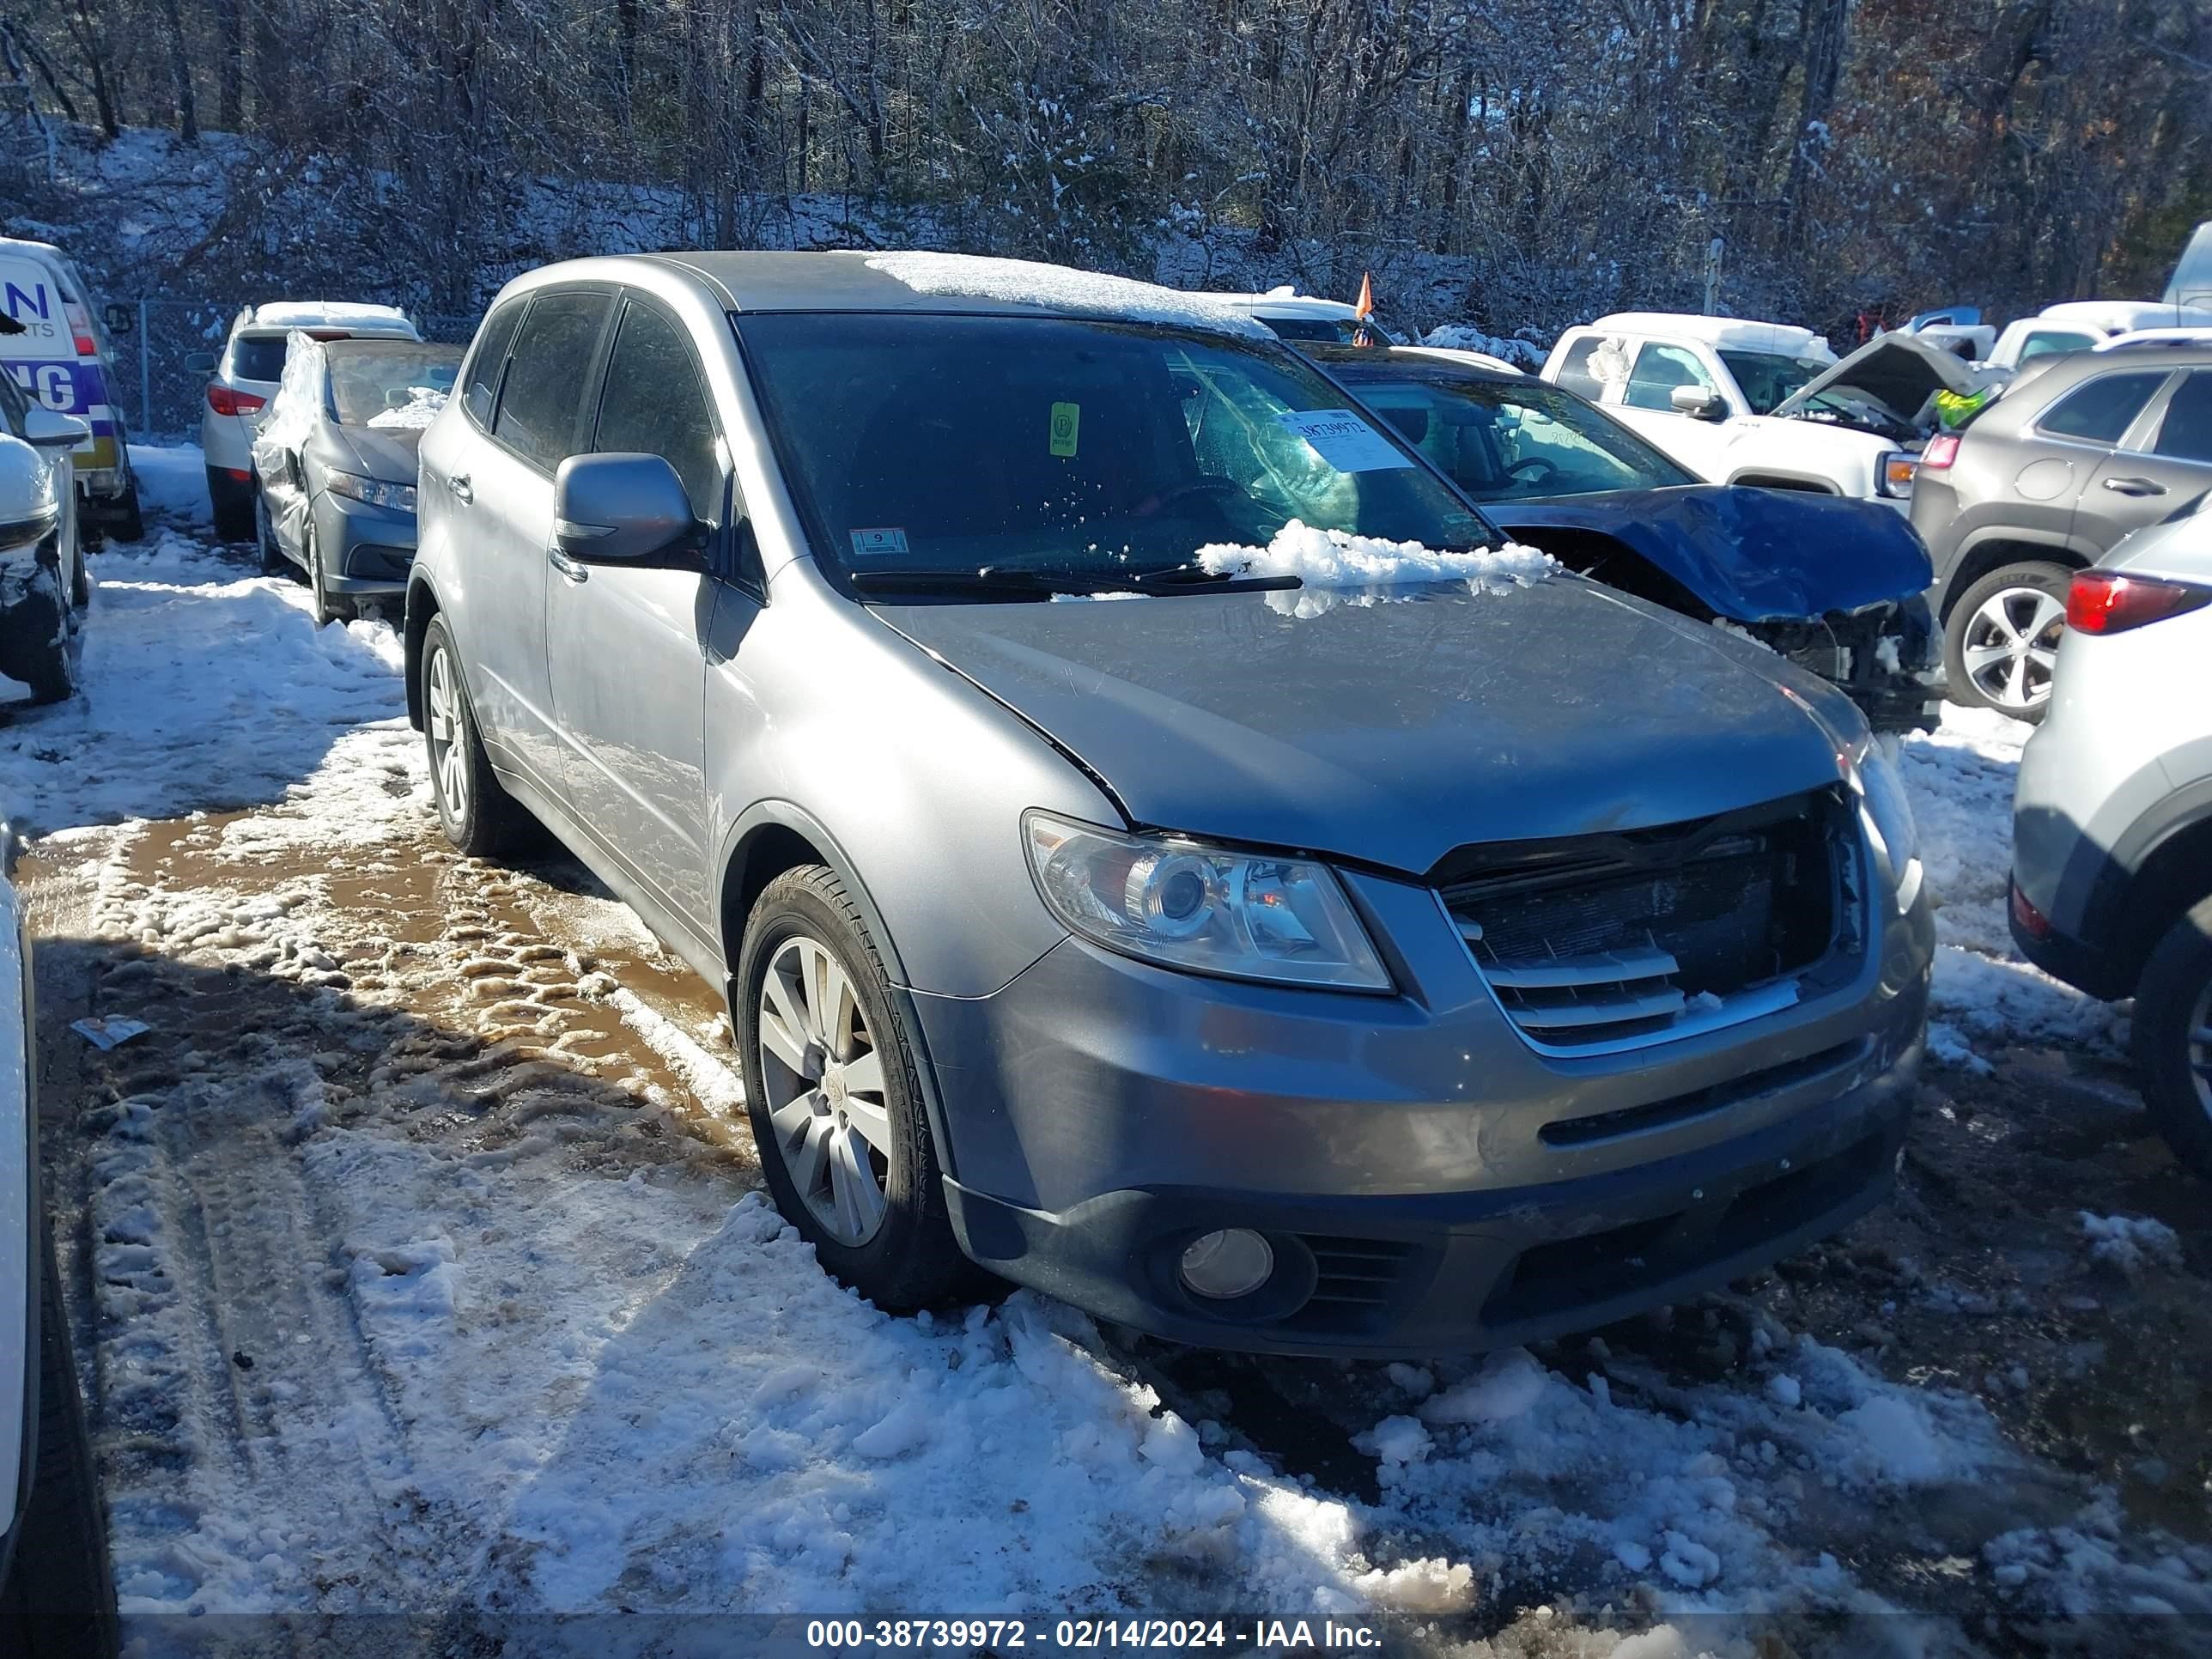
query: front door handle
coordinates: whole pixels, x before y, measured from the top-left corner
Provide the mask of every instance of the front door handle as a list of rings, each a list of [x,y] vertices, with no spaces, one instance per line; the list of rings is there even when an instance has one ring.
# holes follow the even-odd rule
[[[470,478],[465,475],[449,476],[447,481],[448,490],[457,498],[465,502],[473,501],[473,492]]]
[[[572,584],[581,584],[589,579],[589,569],[556,548],[548,550],[549,562]]]
[[[2102,487],[2110,491],[2136,497],[2160,495],[2166,493],[2166,488],[2154,480],[2139,477],[2118,477],[2102,480]]]

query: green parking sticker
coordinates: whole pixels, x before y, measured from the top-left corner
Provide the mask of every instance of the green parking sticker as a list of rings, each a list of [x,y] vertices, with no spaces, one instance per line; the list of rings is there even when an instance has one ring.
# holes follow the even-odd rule
[[[1049,453],[1055,457],[1071,458],[1077,455],[1080,418],[1079,404],[1056,401],[1050,407]]]

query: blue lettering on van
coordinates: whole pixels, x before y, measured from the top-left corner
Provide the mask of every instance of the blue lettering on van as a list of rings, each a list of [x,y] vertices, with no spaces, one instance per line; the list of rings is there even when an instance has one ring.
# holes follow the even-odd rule
[[[47,408],[61,413],[89,416],[92,410],[107,401],[100,366],[94,362],[55,362],[48,360],[0,360],[0,368]]]
[[[11,318],[21,318],[28,309],[43,320],[51,320],[49,297],[46,287],[42,283],[27,292],[19,288],[11,281],[5,283],[5,302],[8,313]]]

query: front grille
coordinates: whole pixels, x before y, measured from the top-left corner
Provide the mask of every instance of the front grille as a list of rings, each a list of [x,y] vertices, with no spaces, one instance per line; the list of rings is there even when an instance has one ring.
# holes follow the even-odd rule
[[[1823,960],[1836,945],[1848,901],[1844,873],[1852,845],[1849,811],[1832,788],[1717,817],[1645,830],[1475,848],[1457,861],[1440,895],[1506,1014],[1533,1042],[1566,1050],[1631,1039],[1656,1039],[1679,1029],[1788,1006],[1792,976]]]

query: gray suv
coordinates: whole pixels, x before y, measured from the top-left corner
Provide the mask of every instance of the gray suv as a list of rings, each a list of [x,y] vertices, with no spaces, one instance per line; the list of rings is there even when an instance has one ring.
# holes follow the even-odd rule
[[[532,272],[501,293],[420,453],[420,544],[406,607],[407,684],[447,835],[471,854],[493,854],[534,814],[727,997],[763,1175],[776,1204],[836,1275],[892,1309],[961,1293],[981,1267],[1171,1339],[1285,1352],[1463,1352],[1595,1323],[1737,1274],[1857,1215],[1890,1181],[1921,1053],[1932,933],[1902,784],[1844,696],[1759,648],[1560,572],[1516,586],[1483,580],[1498,534],[1413,449],[1255,322],[1200,297],[1042,266],[935,255],[710,253],[583,260]]]
[[[2020,720],[2039,720],[2048,701],[2069,580],[2130,532],[2187,510],[2212,486],[2212,348],[2160,343],[2039,358],[1961,433],[1936,437],[1923,451],[1912,499],[1911,520],[1928,544],[1936,579],[1929,596],[1944,625],[1948,696],[1967,707],[1991,707]]]

